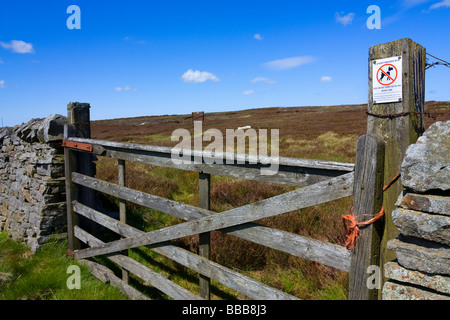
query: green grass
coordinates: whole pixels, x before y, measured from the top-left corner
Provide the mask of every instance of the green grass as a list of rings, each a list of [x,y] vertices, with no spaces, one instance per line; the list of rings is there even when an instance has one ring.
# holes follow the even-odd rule
[[[116,288],[101,282],[90,273],[89,269],[67,256],[67,242],[63,239],[57,237],[53,238],[33,255],[25,244],[15,242],[9,238],[4,231],[0,235],[0,274],[4,276],[0,277],[0,300],[123,300],[128,298]],[[80,278],[81,288],[70,290],[67,286],[67,279],[72,275],[67,273],[67,268],[72,265],[78,265],[81,271]]]

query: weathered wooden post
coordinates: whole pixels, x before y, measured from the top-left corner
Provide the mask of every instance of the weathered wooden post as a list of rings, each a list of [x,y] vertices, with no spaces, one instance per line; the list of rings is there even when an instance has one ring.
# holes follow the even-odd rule
[[[90,103],[85,103],[73,102],[68,104],[68,123],[73,126],[75,137],[82,138],[91,138],[90,119]],[[93,157],[91,153],[77,152],[77,171],[89,176],[94,176],[95,172],[94,173]],[[88,206],[93,207],[94,201],[93,193],[91,189],[82,187],[81,190],[81,195],[80,202]]]
[[[73,212],[72,201],[76,200],[88,206],[93,207],[94,201],[93,193],[91,189],[84,187],[77,187],[72,183],[71,178],[73,171],[82,173],[89,176],[94,176],[94,168],[92,155],[87,153],[73,151],[65,147],[65,157],[66,191],[67,213],[68,238],[69,254],[80,248],[80,243],[74,235],[73,229],[75,225],[84,224],[84,228],[89,229],[93,229],[88,225]],[[64,140],[70,137],[91,138],[90,121],[90,103],[70,102],[67,107],[67,125],[64,134]]]
[[[210,174],[199,172],[199,207],[210,210],[210,188],[211,178]],[[208,259],[210,259],[210,232],[209,232],[199,234],[199,255]],[[200,296],[205,299],[210,299],[210,279],[204,275],[200,274],[200,278],[199,282],[200,288]]]
[[[204,122],[204,112],[202,111],[200,112],[192,112],[192,123],[194,123],[194,121],[199,121]]]
[[[367,133],[380,135],[385,143],[385,155],[384,184],[386,184],[399,172],[406,149],[410,144],[415,143],[424,130],[423,116],[425,100],[424,96],[426,56],[426,49],[410,39],[406,38],[373,46],[369,50],[369,95],[368,110]],[[386,250],[387,241],[396,237],[399,233],[392,221],[391,214],[395,207],[395,203],[402,189],[401,185],[398,181],[390,187],[384,194],[383,204],[386,211],[385,225],[381,245],[381,257],[380,266],[382,271],[385,262],[395,259],[395,252]],[[384,284],[384,272],[381,272]]]
[[[354,200],[353,209],[354,219],[358,222],[368,221],[381,210],[383,199],[383,185],[384,162],[385,152],[384,143],[381,137],[374,135],[364,135],[359,138],[357,143],[354,185]],[[374,222],[364,226],[360,226],[358,238],[354,249],[352,253],[350,270],[349,293],[349,300],[377,300],[380,287],[379,269],[380,257],[380,248],[381,238],[383,234],[383,221],[380,219]],[[368,278],[375,276],[374,283]]]
[[[72,181],[72,172],[76,171],[77,163],[76,152],[67,148],[64,148],[65,174],[66,203],[67,221],[68,247],[68,252],[69,256],[73,256],[74,251],[80,249],[80,242],[74,235],[74,227],[79,224],[79,220],[77,215],[73,209],[72,201],[78,200],[78,189],[76,185]],[[67,140],[70,136],[74,136],[74,128],[71,124],[66,124],[64,128],[64,140]]]

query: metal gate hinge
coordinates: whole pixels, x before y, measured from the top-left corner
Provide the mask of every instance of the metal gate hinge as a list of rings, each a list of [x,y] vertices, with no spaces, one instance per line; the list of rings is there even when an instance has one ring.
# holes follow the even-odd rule
[[[83,143],[65,140],[63,140],[62,145],[64,147],[85,151],[92,152],[93,150],[93,146],[90,144]]]

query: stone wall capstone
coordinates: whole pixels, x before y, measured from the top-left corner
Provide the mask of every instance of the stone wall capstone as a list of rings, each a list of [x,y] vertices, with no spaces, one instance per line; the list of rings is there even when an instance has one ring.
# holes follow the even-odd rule
[[[0,128],[0,231],[6,230],[14,240],[24,242],[35,252],[52,234],[65,232],[66,222],[65,188],[64,171],[64,152],[61,145],[66,117],[55,114],[43,119],[33,119],[26,123],[13,127]]]
[[[450,121],[434,123],[415,144],[408,147],[401,167],[402,183],[405,190],[400,196],[396,204],[397,208],[392,212],[392,220],[400,232],[399,238],[388,241],[388,249],[396,251],[397,259],[384,265],[385,275],[389,280],[384,284],[382,296],[386,300],[450,300],[450,159],[449,155],[450,147]]]

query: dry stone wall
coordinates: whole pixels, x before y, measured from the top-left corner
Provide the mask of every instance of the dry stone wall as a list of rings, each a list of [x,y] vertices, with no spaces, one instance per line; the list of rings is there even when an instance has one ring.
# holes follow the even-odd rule
[[[390,279],[383,287],[383,299],[390,300],[402,299],[407,300],[450,300],[450,152],[450,121],[434,123],[418,141],[407,149],[401,168],[402,181],[405,191],[400,196],[397,202],[397,209],[393,211],[392,216],[393,221],[400,232],[400,237],[388,242],[388,249],[395,250],[398,260],[385,264],[385,276]]]
[[[14,240],[26,242],[29,247],[34,251],[41,247],[51,234],[66,232],[66,218],[64,170],[64,160],[63,149],[61,145],[64,125],[66,118],[60,115],[52,115],[44,119],[32,119],[27,123],[11,128],[0,128],[0,231],[6,230]]]

